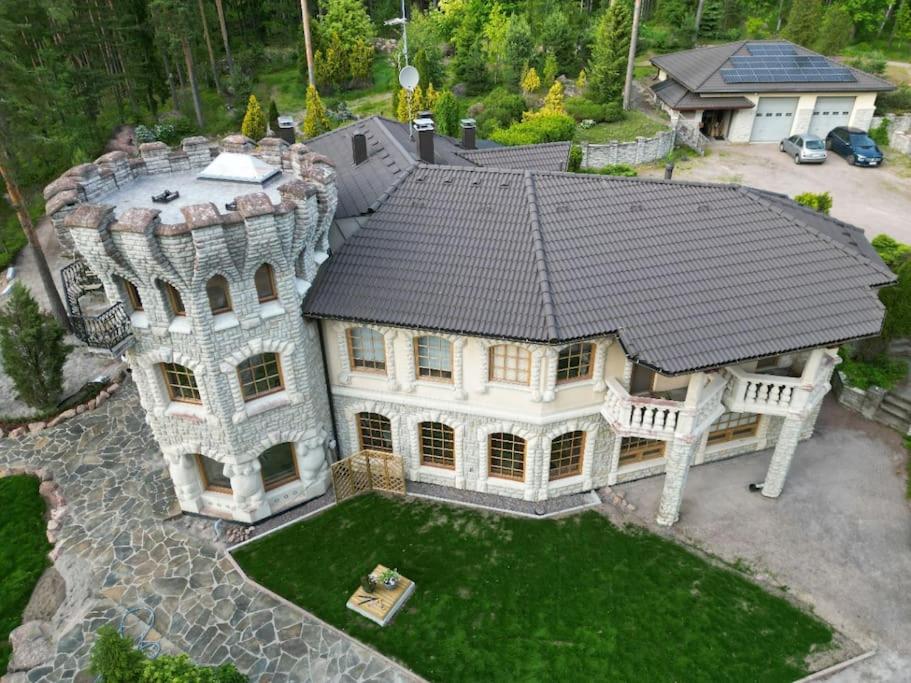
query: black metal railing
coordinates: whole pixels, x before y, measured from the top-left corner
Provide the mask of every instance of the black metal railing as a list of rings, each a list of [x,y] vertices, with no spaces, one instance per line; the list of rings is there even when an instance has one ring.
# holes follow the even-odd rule
[[[125,347],[124,343],[132,337],[132,328],[129,315],[121,302],[117,302],[96,316],[84,315],[80,301],[81,297],[88,293],[102,289],[101,281],[84,261],[77,260],[62,269],[61,274],[66,304],[73,333],[88,346],[107,349],[112,352],[119,347]]]

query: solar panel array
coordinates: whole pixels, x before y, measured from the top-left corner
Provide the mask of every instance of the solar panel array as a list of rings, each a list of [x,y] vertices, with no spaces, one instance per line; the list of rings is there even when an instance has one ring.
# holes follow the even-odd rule
[[[735,55],[730,58],[731,68],[720,69],[720,74],[725,83],[731,84],[742,83],[807,82],[852,82],[857,80],[851,71],[819,55],[798,55],[792,45],[781,43],[747,43],[746,48],[750,55]]]

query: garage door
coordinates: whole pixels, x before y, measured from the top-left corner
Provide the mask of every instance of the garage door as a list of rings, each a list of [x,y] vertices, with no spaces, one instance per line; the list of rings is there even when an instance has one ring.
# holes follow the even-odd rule
[[[794,114],[797,108],[798,98],[775,98],[765,97],[759,99],[750,138],[750,142],[777,142],[789,136],[794,119]]]
[[[855,101],[855,97],[817,97],[808,132],[823,139],[835,127],[848,125]]]

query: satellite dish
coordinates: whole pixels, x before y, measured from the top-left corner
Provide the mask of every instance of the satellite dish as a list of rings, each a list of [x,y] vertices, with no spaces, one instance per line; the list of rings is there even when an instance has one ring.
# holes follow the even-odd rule
[[[402,68],[399,74],[399,82],[402,87],[412,92],[419,83],[419,74],[416,68],[409,65]]]

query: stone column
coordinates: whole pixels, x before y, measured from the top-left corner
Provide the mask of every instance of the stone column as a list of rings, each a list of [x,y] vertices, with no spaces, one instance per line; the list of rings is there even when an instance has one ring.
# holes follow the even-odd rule
[[[225,464],[223,473],[230,478],[234,501],[234,519],[239,521],[252,522],[269,515],[270,509],[265,497],[265,491],[262,479],[260,461],[256,459],[242,464]]]
[[[655,522],[662,526],[671,526],[677,521],[690,466],[693,460],[698,441],[691,436],[675,438],[671,445],[666,461],[664,485]]]
[[[801,414],[786,416],[768,468],[764,484],[761,492],[764,497],[777,498],[782,491],[802,430],[804,419]]]
[[[196,513],[200,512],[200,498],[202,491],[195,461],[193,455],[178,453],[166,455],[170,475],[182,510]]]

